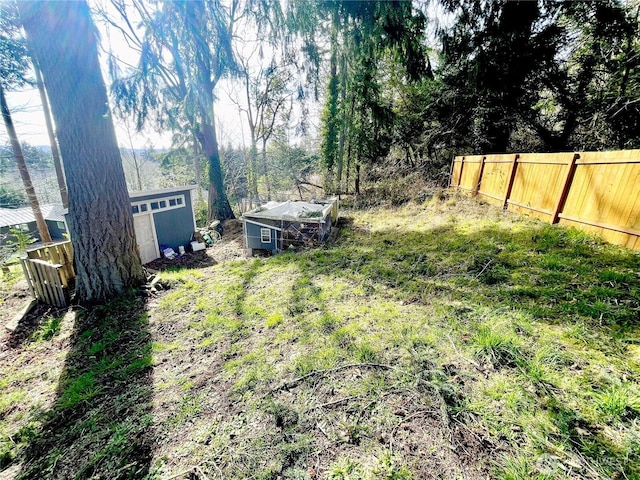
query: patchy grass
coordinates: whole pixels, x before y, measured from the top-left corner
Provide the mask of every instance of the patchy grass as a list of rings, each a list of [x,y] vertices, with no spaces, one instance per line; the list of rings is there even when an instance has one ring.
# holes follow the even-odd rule
[[[129,297],[80,315],[75,321],[55,315],[40,318],[33,334],[0,359],[3,375],[0,386],[0,467],[17,469],[18,478],[163,478],[189,469],[212,478],[296,479],[527,478],[640,478],[640,254],[603,243],[582,233],[527,220],[463,199],[442,199],[419,205],[351,211],[335,243],[315,249],[282,254],[276,257],[224,263],[197,270],[178,269],[161,275],[171,289],[147,302]]]
[[[20,264],[20,263],[16,260],[6,264],[0,269],[0,291],[3,295],[10,291],[15,285],[23,276],[22,270]]]

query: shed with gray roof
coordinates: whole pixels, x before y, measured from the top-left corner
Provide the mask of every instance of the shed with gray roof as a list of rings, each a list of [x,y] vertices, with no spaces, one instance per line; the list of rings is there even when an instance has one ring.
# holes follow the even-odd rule
[[[241,217],[246,250],[251,254],[256,250],[265,250],[275,254],[292,246],[305,246],[325,241],[338,218],[338,199],[329,199],[311,202],[295,201],[279,202],[270,202],[246,213]]]

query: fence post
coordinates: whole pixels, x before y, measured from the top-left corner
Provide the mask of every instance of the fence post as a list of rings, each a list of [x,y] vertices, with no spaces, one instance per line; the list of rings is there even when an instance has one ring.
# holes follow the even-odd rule
[[[478,175],[478,178],[473,192],[473,196],[476,196],[479,192],[483,175],[485,164],[486,156],[482,156],[481,163]]]
[[[459,188],[461,184],[462,175],[463,171],[464,163],[465,156],[462,156],[461,160],[461,164],[460,168],[458,181],[456,190],[459,191]]]
[[[514,159],[512,164],[506,189],[503,202],[503,209],[508,209],[508,201],[510,197],[515,177],[517,169],[517,163],[520,156],[519,154],[515,154]]]
[[[550,219],[550,223],[553,224],[557,223],[559,220],[559,215],[563,209],[571,187],[576,168],[576,161],[580,158],[580,154],[575,153],[572,159],[568,165],[567,171],[563,187]]]

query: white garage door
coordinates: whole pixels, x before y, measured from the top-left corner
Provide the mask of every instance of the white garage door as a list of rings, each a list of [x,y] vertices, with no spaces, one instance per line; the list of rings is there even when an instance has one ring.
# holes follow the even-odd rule
[[[137,242],[141,258],[143,265],[159,257],[159,250],[156,239],[152,215],[148,214],[149,215],[138,215],[134,216],[134,225]]]

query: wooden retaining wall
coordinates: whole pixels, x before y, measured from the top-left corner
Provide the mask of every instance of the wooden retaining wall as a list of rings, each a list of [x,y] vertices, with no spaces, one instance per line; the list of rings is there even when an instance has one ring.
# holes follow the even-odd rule
[[[61,307],[66,306],[69,289],[69,282],[76,277],[73,267],[73,251],[70,241],[63,241],[27,250],[27,257],[20,259],[24,275],[29,287],[32,297],[40,302]]]
[[[61,265],[60,274],[63,285],[67,287],[71,279],[75,278],[75,272],[73,268],[73,251],[71,241],[67,241],[59,242],[50,244],[32,249],[27,249],[27,258],[42,260],[53,264],[57,264]]]
[[[515,154],[459,156],[453,160],[450,186],[455,189],[485,198],[488,202],[516,212],[537,217],[545,221],[573,226],[598,235],[612,243],[640,250],[640,150],[624,150],[625,151],[533,154]]]
[[[20,260],[25,278],[27,281],[32,297],[40,302],[60,307],[66,306],[66,289],[62,282],[60,274],[63,265],[57,264],[52,264],[43,260],[24,258],[20,258]]]

